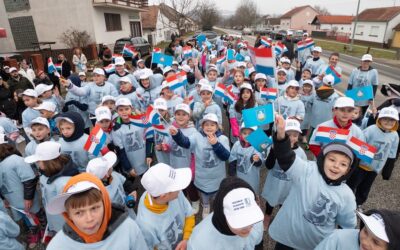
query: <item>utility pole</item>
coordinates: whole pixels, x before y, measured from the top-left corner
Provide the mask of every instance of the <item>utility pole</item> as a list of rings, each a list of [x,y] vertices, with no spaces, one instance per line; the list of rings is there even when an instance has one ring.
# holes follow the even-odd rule
[[[354,25],[353,30],[351,42],[350,46],[349,51],[352,51],[353,49],[354,42],[354,38],[356,31],[356,27],[358,22],[358,18],[360,3],[361,0],[358,0],[357,10],[356,13]]]

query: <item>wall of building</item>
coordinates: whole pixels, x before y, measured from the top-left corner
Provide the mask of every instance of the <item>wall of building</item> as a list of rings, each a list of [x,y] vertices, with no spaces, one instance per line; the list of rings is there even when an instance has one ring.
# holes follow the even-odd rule
[[[387,26],[386,22],[358,22],[355,30],[355,34],[354,39],[364,41],[376,43],[383,43],[385,35],[386,27]],[[354,25],[354,21],[352,24]]]
[[[319,30],[330,30],[328,31],[333,30],[336,26],[337,28],[337,32],[351,33],[352,25],[350,24],[321,24]]]
[[[292,29],[299,30],[307,30],[310,34],[312,30],[315,30],[315,26],[310,24],[318,13],[312,8],[308,7],[304,9],[303,9],[292,16],[291,20],[291,24],[290,28]]]

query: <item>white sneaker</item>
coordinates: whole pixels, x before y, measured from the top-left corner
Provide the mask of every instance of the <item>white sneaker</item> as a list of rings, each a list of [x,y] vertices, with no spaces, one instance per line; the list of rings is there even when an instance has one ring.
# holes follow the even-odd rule
[[[199,212],[200,206],[200,201],[198,200],[199,201],[195,201],[191,202],[192,207],[194,214],[197,214]]]
[[[209,206],[205,207],[203,205],[202,218],[203,219],[209,215],[210,211],[210,207]]]

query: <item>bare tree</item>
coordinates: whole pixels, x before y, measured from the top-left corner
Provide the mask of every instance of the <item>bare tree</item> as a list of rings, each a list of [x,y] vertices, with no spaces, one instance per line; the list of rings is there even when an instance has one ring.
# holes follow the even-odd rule
[[[59,40],[70,48],[77,48],[75,47],[83,48],[89,45],[93,41],[90,35],[87,31],[81,31],[71,27],[71,28],[65,31],[59,36]]]
[[[331,14],[327,8],[325,7],[320,6],[318,5],[314,5],[313,8],[318,12],[319,12],[320,15],[331,15]]]
[[[234,16],[236,24],[237,25],[241,25],[247,27],[249,27],[253,25],[256,21],[258,17],[257,7],[256,3],[252,0],[243,0],[245,1],[241,1],[239,5],[236,9]]]
[[[220,20],[220,16],[218,10],[215,6],[216,5],[214,1],[212,0],[203,0],[199,5],[195,13],[195,17],[198,21],[201,26],[202,30],[211,30],[215,24],[216,25]]]

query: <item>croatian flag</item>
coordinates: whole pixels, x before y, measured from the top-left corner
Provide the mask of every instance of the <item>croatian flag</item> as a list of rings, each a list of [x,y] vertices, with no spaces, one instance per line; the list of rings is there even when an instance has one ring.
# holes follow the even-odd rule
[[[325,72],[326,75],[330,75],[329,74],[333,76],[334,78],[334,85],[339,84],[341,81],[341,74],[338,73],[333,66],[329,66],[329,68],[328,66]]]
[[[169,136],[169,133],[167,128],[162,124],[157,124],[159,125],[154,125],[152,126],[155,132],[162,135],[167,136]]]
[[[101,128],[99,124],[96,124],[94,128],[92,130],[84,146],[84,150],[94,155],[94,156],[98,156],[101,150],[105,145],[107,137],[103,130]]]
[[[275,88],[262,88],[260,92],[261,94],[261,98],[264,98],[270,100],[274,100],[276,99],[278,94],[278,90]]]
[[[175,90],[179,88],[180,87],[184,86],[188,83],[187,80],[186,72],[182,71],[178,73],[167,78],[166,79],[167,82],[170,89],[171,90]]]
[[[274,47],[274,49],[276,56],[280,57],[282,54],[288,51],[287,47],[282,43],[281,42],[277,42]]]
[[[112,57],[113,61],[114,60],[118,57],[123,57],[123,55],[121,54],[113,54]]]
[[[373,146],[370,145],[365,142],[360,140],[355,137],[353,135],[347,143],[353,150],[357,157],[364,162],[368,163],[369,164],[373,161],[375,153],[377,152],[377,149]]]
[[[189,100],[188,104],[193,111],[194,105],[194,96],[192,95],[188,97],[188,101]]]
[[[187,58],[192,57],[192,48],[190,46],[187,46],[183,47],[183,52],[184,58]]]
[[[160,116],[158,112],[154,109],[152,105],[150,105],[147,107],[146,114],[146,123],[157,124],[161,123],[160,122]]]
[[[115,64],[110,64],[105,67],[102,69],[108,74],[116,73],[115,72]]]
[[[54,64],[57,71],[61,72],[62,70],[62,64],[61,63],[57,63],[55,64]]]
[[[149,139],[154,138],[154,131],[153,127],[148,127],[150,128],[146,128],[145,133],[145,139]]]
[[[224,99],[226,103],[231,104],[232,104],[237,100],[237,96],[232,92],[232,85],[226,88],[225,95]]]
[[[256,70],[259,73],[263,73],[272,77],[275,77],[275,70],[276,62],[274,52],[273,54],[272,48],[255,48],[254,50],[255,54],[255,58]]]
[[[317,128],[316,134],[315,141],[323,143],[337,142],[346,143],[350,131],[351,130],[328,127],[321,126]]]
[[[131,114],[129,118],[130,118],[131,125],[132,124],[139,127],[146,128],[151,126],[151,125],[146,118],[146,114],[144,113],[142,114]]]
[[[226,87],[223,83],[218,83],[215,87],[214,95],[224,98],[225,97]]]
[[[161,51],[161,48],[159,48],[155,47],[154,49],[153,47],[153,53],[161,53],[162,49]]]
[[[306,48],[310,48],[315,45],[315,43],[312,38],[308,38],[305,40],[305,44]]]
[[[134,46],[126,44],[125,44],[123,48],[123,55],[127,57],[134,57],[138,54],[137,53],[135,49]]]
[[[368,86],[361,87],[350,89],[352,90],[347,90],[345,93],[346,96],[351,98],[355,101],[364,101],[373,99],[373,89],[372,85],[370,85]]]
[[[59,78],[60,76],[60,74],[58,72],[56,67],[53,62],[51,56],[50,58],[49,56],[47,65],[48,67],[48,72],[49,74],[54,73],[54,75],[58,76]]]
[[[272,39],[271,38],[261,37],[261,40],[260,41],[263,46],[267,47],[271,47],[272,43]]]
[[[305,50],[303,49],[309,48],[315,45],[315,43],[312,38],[309,38],[303,41],[299,41],[297,44],[297,50],[300,51]]]
[[[217,58],[217,60],[216,64],[222,64],[225,60],[226,62],[226,57],[224,56]]]

